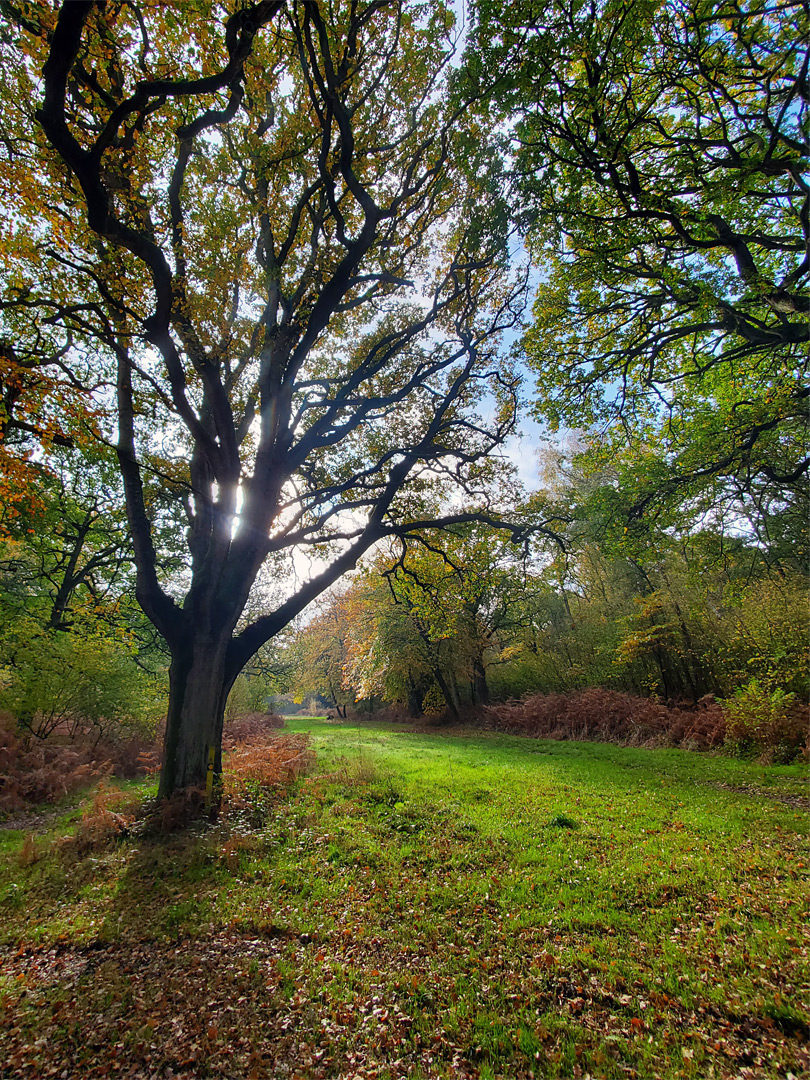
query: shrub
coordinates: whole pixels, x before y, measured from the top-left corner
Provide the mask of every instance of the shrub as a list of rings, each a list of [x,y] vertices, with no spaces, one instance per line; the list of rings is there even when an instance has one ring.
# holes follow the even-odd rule
[[[253,826],[263,823],[269,809],[281,789],[303,773],[314,759],[314,753],[309,747],[309,737],[304,734],[278,734],[278,728],[283,725],[283,719],[272,714],[255,714],[241,717],[226,724],[223,734],[224,765],[219,790],[219,811],[222,816]],[[216,808],[209,805],[205,788],[186,788],[148,807],[142,828],[146,831],[171,832],[185,828],[194,821],[216,813]]]
[[[22,737],[16,727],[14,719],[6,714],[0,714],[0,815],[5,815],[35,804],[54,802],[113,774],[128,778],[154,771],[157,761],[157,754],[153,743],[135,738],[118,741],[108,738],[100,740],[79,736],[72,738],[61,728],[55,729],[46,741]]]
[[[88,747],[79,747],[54,743],[37,743],[28,745],[18,737],[13,718],[4,715],[0,720],[0,814],[7,814],[34,803],[52,802],[88,785],[109,773],[112,767],[109,762],[96,760]]]
[[[539,738],[604,742],[636,746],[681,746],[692,749],[707,749],[723,745],[725,726],[722,708],[712,700],[705,700],[696,706],[668,706],[653,700],[611,690],[592,688],[563,694],[533,695],[525,699],[487,707],[482,710],[485,725],[497,730]]]
[[[288,785],[307,771],[316,757],[310,746],[309,736],[305,734],[280,734],[266,730],[262,736],[253,734],[244,742],[230,745],[224,765],[222,811],[223,815],[247,818],[253,825],[263,821],[273,801],[281,789]]]
[[[277,714],[258,712],[250,712],[226,720],[223,732],[223,749],[227,750],[253,743],[264,743],[267,739],[270,732],[285,727],[285,719]]]
[[[140,804],[137,796],[117,789],[102,782],[93,795],[91,803],[84,810],[72,837],[62,842],[63,851],[84,855],[91,852],[105,850],[127,835],[135,820]]]
[[[810,613],[810,596],[805,575],[788,575],[768,578],[752,584],[739,599],[739,603],[728,607],[723,616],[723,631],[728,643],[727,652],[723,659],[732,687],[753,678],[761,688],[773,691],[781,688],[806,700],[810,689],[810,639],[807,630]]]
[[[795,695],[780,689],[769,691],[755,679],[739,689],[733,697],[722,702],[726,723],[726,748],[739,756],[759,756],[778,763],[787,763],[794,759],[808,740],[808,720],[807,709],[798,703]]]
[[[14,716],[21,730],[27,730],[33,737],[44,740],[55,734],[85,741],[116,740],[153,737],[156,722],[165,705],[165,688],[161,678],[147,673],[136,664],[134,656],[122,642],[104,637],[102,632],[77,631],[73,632],[33,633],[30,638],[15,646],[15,666],[6,668],[0,689],[0,705]]]

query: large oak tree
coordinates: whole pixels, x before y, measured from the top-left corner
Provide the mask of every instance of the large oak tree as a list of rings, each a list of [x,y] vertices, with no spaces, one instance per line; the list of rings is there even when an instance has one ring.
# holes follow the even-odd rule
[[[99,407],[110,407],[136,561],[138,602],[168,643],[173,660],[160,794],[201,783],[212,746],[219,771],[222,721],[228,691],[248,659],[379,540],[479,514],[491,453],[512,429],[517,382],[497,353],[499,332],[513,324],[520,307],[521,283],[508,279],[501,209],[487,139],[453,80],[453,17],[448,7],[376,0],[316,3],[294,0],[156,5],[75,0],[55,9],[4,0],[3,77],[11,91],[4,121],[4,168],[17,202],[4,241],[17,266],[4,317],[16,315],[17,353],[96,377]],[[250,622],[242,616],[258,574],[268,564],[276,575],[276,603]],[[441,482],[458,490],[452,514],[425,517],[423,493]],[[317,552],[317,570],[293,582],[284,552]],[[165,544],[185,550],[185,571],[168,574],[163,561]],[[114,364],[114,404],[105,397],[104,378]]]
[[[807,179],[810,39],[810,7],[801,0],[518,0],[505,4],[481,0],[477,68],[485,85],[496,69],[501,79],[493,108],[508,119],[518,215],[522,216],[530,249],[543,276],[524,353],[538,377],[537,412],[550,422],[599,431],[603,466],[621,455],[639,482],[633,498],[636,514],[665,498],[677,505],[699,493],[726,502],[755,501],[768,510],[807,496],[810,314],[810,186]]]

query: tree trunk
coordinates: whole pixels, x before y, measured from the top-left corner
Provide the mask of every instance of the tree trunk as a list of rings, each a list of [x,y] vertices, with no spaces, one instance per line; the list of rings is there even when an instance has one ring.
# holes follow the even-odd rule
[[[422,694],[414,681],[409,678],[407,689],[407,694],[408,712],[411,717],[418,718],[423,715],[422,704]]]
[[[490,697],[485,668],[483,661],[480,657],[476,657],[473,664],[473,703],[479,705],[489,705]]]
[[[460,715],[460,711],[457,691],[452,681],[446,680],[440,668],[437,665],[433,670],[434,677],[444,697],[447,708],[451,715],[457,720]]]
[[[225,658],[230,635],[217,640],[207,636],[197,635],[173,656],[170,668],[170,694],[158,797],[169,797],[177,790],[190,788],[205,789],[208,772],[210,748],[214,748],[214,777],[220,776],[222,769],[221,745],[225,705],[233,679],[226,678]]]

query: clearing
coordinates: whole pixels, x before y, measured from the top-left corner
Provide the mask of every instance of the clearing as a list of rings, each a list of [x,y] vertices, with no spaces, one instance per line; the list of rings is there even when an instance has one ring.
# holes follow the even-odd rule
[[[808,932],[808,808],[804,766],[766,767],[709,755],[343,723],[295,720],[288,727],[311,732],[317,760],[311,776],[271,802],[257,789],[255,810],[268,815],[262,828],[237,818],[183,835],[132,837],[83,855],[59,837],[71,831],[70,816],[45,820],[34,843],[21,830],[0,830],[0,1077],[266,1078],[600,1077],[790,1078],[810,1075]]]

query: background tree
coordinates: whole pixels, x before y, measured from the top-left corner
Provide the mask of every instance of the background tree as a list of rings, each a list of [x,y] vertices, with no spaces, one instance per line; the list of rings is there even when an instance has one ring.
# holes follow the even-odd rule
[[[295,672],[292,644],[286,631],[261,647],[245,666],[232,687],[226,705],[226,719],[240,717],[250,713],[266,713],[275,711],[273,704],[274,700],[288,691]]]
[[[119,477],[109,452],[91,455],[65,452],[50,455],[47,468],[41,469],[36,492],[37,512],[23,517],[12,535],[22,540],[27,556],[19,565],[43,605],[42,617],[45,627],[53,630],[70,628],[72,609],[89,601],[100,606],[132,589],[131,561],[132,555]]]
[[[490,696],[488,673],[491,666],[502,661],[502,655],[523,614],[521,597],[527,578],[528,550],[510,544],[494,529],[482,525],[470,524],[450,528],[436,541],[422,537],[421,542],[405,544],[400,554],[384,572],[395,602],[404,607],[427,644],[443,646],[445,675],[437,678],[449,709],[457,714],[461,705],[488,704]]]
[[[436,673],[439,662],[438,651],[405,603],[398,602],[384,573],[390,566],[390,559],[381,554],[357,583],[356,598],[352,608],[354,616],[349,626],[344,681],[355,688],[356,697],[360,699],[378,698],[385,702],[406,704],[409,714],[416,719],[423,715],[426,695],[435,687],[439,693]]]
[[[405,583],[396,571],[402,568],[390,551],[379,554],[353,592],[352,617],[348,630],[344,680],[347,686],[355,687],[358,699],[380,697],[383,701],[406,704],[412,717],[422,716],[427,701],[435,708],[446,708],[451,715],[458,717],[461,700],[460,683],[464,676],[465,660],[469,650],[468,625],[462,626],[461,599],[455,592],[442,598],[448,603],[439,610],[434,602],[430,613],[425,589],[430,587],[425,579],[418,585],[414,576]]]
[[[406,703],[410,713],[453,711],[481,701],[475,677],[476,660],[483,664],[488,694],[495,702],[537,693],[568,693],[596,686],[676,702],[696,702],[709,693],[767,717],[793,695],[808,698],[810,595],[804,566],[786,556],[780,535],[768,546],[736,514],[646,516],[630,525],[625,524],[637,487],[625,488],[622,468],[594,472],[586,444],[573,440],[543,454],[542,487],[521,516],[554,521],[562,543],[534,541],[528,557],[479,525],[452,528],[441,536],[410,539],[404,549],[380,549],[329,608],[330,617],[314,620],[301,629],[297,647],[308,649],[302,686],[310,696],[338,685],[345,701]],[[328,657],[330,679],[322,664]]]
[[[341,627],[340,669],[344,688],[353,690],[356,699],[378,696],[386,701],[404,703],[415,717],[428,708],[458,717],[461,709],[489,702],[491,672],[514,657],[523,647],[516,644],[527,621],[527,584],[532,577],[526,548],[506,542],[497,529],[474,523],[449,527],[439,536],[415,536],[404,543],[384,544],[341,598],[339,615],[334,622]],[[311,634],[311,624],[304,628],[303,637]],[[529,515],[522,509],[519,515],[526,521]]]
[[[22,733],[44,738],[52,734],[88,737],[134,731],[151,736],[163,708],[166,661],[155,635],[134,601],[130,546],[118,475],[108,453],[80,454],[77,449],[53,451],[47,465],[32,470],[36,485],[31,492],[34,508],[19,506],[0,548],[0,706],[13,714]]]
[[[805,630],[810,611],[805,567],[785,555],[781,535],[767,546],[736,513],[706,514],[701,508],[631,521],[630,510],[639,487],[634,476],[627,485],[622,464],[597,472],[588,446],[579,441],[544,456],[542,499],[561,502],[569,512],[565,551],[535,568],[533,627],[535,655],[553,657],[551,678],[538,665],[535,686],[545,689],[565,689],[593,685],[614,686],[628,691],[693,700],[708,692],[727,696],[753,677],[774,690],[778,688],[807,695]],[[770,642],[765,646],[764,623],[771,626]]]
[[[347,706],[355,703],[356,695],[346,676],[347,653],[347,638],[350,631],[351,603],[349,596],[352,590],[339,588],[325,595],[319,604],[320,609],[296,637],[291,651],[294,657],[294,681],[296,701],[302,702],[308,698],[320,698],[344,717]]]
[[[517,380],[497,355],[499,333],[516,321],[522,285],[506,280],[503,218],[485,133],[450,87],[453,17],[448,7],[378,2],[323,5],[281,0],[219,7],[70,2],[55,12],[3,0],[12,32],[3,44],[3,73],[10,87],[3,166],[19,200],[16,257],[27,270],[15,299],[26,305],[30,323],[62,335],[65,365],[96,355],[96,369],[115,366],[117,450],[136,562],[138,602],[168,643],[173,662],[160,794],[202,781],[210,746],[219,771],[222,719],[227,694],[245,662],[380,539],[443,523],[421,518],[413,496],[430,476],[443,476],[464,493],[464,506],[449,518],[465,521],[482,499],[481,464],[513,426]],[[285,551],[316,550],[324,566],[271,610],[246,626],[239,621],[258,571],[268,559],[286,574]],[[160,541],[186,530],[184,574],[167,575],[161,567]],[[158,479],[164,504],[150,502],[147,489]]]

